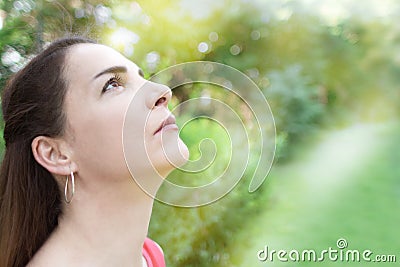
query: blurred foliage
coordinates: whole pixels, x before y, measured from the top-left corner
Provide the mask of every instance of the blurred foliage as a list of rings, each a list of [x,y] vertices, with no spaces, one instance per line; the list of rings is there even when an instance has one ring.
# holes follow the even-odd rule
[[[87,35],[115,48],[143,68],[147,77],[173,64],[196,60],[208,60],[227,64],[247,74],[260,88],[267,98],[274,114],[277,128],[277,160],[289,157],[292,145],[306,137],[314,130],[322,126],[344,125],[358,120],[379,121],[400,115],[400,53],[400,25],[398,16],[378,17],[367,18],[362,10],[332,21],[329,16],[318,13],[301,1],[285,1],[281,0],[261,1],[226,0],[216,1],[173,0],[169,1],[87,0],[40,0],[0,0],[0,89],[9,76],[23,66],[30,57],[50,41],[58,37],[75,33]],[[165,247],[168,266],[230,266],[229,251],[225,249],[233,239],[235,232],[260,210],[265,208],[265,186],[253,194],[248,194],[246,178],[230,194],[217,203],[196,209],[180,209],[156,203],[149,234]],[[222,139],[218,127],[198,123],[181,134],[193,152],[192,157],[196,156],[199,137],[214,136],[216,140]],[[189,90],[174,90],[173,104],[191,98],[199,96],[207,89],[194,87]],[[211,97],[224,94],[216,90],[207,92]],[[184,180],[184,174],[175,174],[171,179]],[[393,0],[393,8],[400,13],[400,4]],[[210,169],[210,178],[216,169]]]
[[[316,127],[315,123],[318,122],[319,117],[323,111],[323,105],[318,98],[318,88],[305,76],[301,74],[301,66],[295,65],[285,67],[287,69],[270,72],[267,76],[269,77],[271,85],[265,89],[265,95],[271,104],[271,108],[277,116],[275,118],[276,126],[278,132],[283,132],[294,138],[298,137]]]

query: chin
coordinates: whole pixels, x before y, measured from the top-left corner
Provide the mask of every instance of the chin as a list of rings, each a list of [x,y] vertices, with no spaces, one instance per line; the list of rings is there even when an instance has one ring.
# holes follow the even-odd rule
[[[156,168],[158,173],[162,176],[165,177],[175,169],[180,167],[184,165],[188,161],[189,157],[189,151],[185,143],[179,138],[177,144],[165,145],[159,160]]]
[[[179,153],[179,157],[177,157],[176,161],[175,161],[172,163],[176,166],[174,167],[177,168],[183,166],[189,159],[189,152],[188,148],[184,142],[180,139],[179,139],[178,143]]]

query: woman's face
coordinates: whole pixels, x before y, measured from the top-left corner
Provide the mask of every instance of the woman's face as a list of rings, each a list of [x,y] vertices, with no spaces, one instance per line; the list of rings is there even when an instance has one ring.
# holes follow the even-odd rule
[[[134,175],[157,173],[164,178],[175,166],[182,165],[188,159],[188,149],[178,136],[179,131],[174,123],[167,106],[171,96],[171,90],[166,86],[147,81],[143,78],[142,71],[132,62],[110,47],[96,44],[79,44],[70,48],[66,61],[65,77],[67,82],[67,93],[65,101],[65,109],[67,120],[66,133],[65,137],[71,148],[73,160],[76,164],[78,174],[82,177],[95,177],[96,183],[103,181],[110,183],[125,181],[131,177],[127,165]],[[160,128],[166,120],[170,125]],[[144,177],[135,177],[136,180]]]

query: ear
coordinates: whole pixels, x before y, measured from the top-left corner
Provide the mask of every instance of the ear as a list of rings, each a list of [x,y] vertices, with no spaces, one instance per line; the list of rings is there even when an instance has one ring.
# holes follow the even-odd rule
[[[56,139],[45,136],[38,136],[32,141],[31,146],[34,157],[36,161],[51,173],[58,175],[68,175],[72,171],[76,171],[71,169],[71,154],[66,145],[64,141],[60,139]]]

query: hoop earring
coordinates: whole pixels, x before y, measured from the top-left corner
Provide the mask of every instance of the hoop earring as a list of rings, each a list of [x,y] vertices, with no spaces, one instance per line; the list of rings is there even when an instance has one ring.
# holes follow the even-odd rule
[[[71,170],[70,177],[71,175],[72,189],[70,196],[70,198],[68,198],[68,191],[69,175],[66,176],[66,181],[65,185],[64,194],[65,201],[67,204],[71,203],[72,199],[74,195],[75,189],[75,180],[73,172]]]

